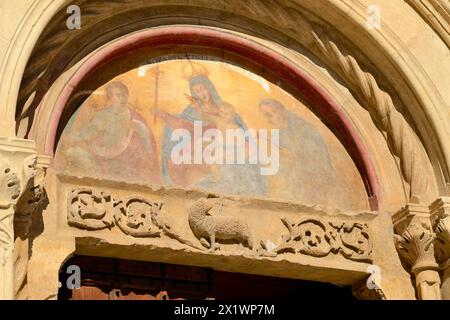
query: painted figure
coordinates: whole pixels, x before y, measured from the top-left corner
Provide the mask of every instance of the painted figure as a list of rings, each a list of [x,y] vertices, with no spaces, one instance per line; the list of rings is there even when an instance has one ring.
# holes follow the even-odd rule
[[[200,121],[205,130],[209,128],[217,128],[217,123],[228,123],[229,127],[247,129],[241,117],[233,109],[230,113],[228,108],[223,110],[223,102],[214,85],[207,76],[206,70],[200,66],[188,78],[191,96],[187,96],[190,103],[180,115],[170,115],[158,108],[154,108],[154,114],[165,120],[165,126],[162,145],[162,172],[165,184],[183,187],[191,187],[232,194],[240,194],[244,192],[250,195],[265,195],[267,188],[267,178],[259,176],[258,165],[220,165],[220,169],[211,165],[201,164],[174,164],[171,159],[171,152],[176,143],[171,140],[171,135],[174,129],[184,128],[189,131],[193,130],[194,121]]]
[[[116,179],[128,179],[157,184],[161,184],[161,179],[157,154],[156,143],[152,133],[145,121],[128,103],[129,89],[122,83],[117,81],[106,85],[107,106],[94,114],[93,118],[79,129],[73,131],[69,123],[69,129],[66,153],[66,160],[80,169],[99,175]],[[72,119],[76,121],[76,113]]]
[[[333,199],[336,192],[340,192],[336,186],[339,180],[337,176],[329,155],[328,149],[321,135],[313,125],[289,111],[278,101],[273,99],[263,99],[259,105],[261,111],[271,125],[280,130],[279,150],[280,154],[280,164],[278,174],[270,177],[269,180],[270,195],[276,198],[299,200],[303,200],[314,204],[318,203],[327,204],[330,197],[330,192],[334,192]]]

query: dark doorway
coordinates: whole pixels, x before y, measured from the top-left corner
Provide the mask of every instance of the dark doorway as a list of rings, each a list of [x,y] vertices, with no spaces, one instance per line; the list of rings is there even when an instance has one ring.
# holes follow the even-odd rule
[[[199,300],[206,299],[229,300],[255,300],[316,299],[350,300],[354,299],[350,287],[338,287],[331,284],[308,281],[233,273],[221,272],[206,268],[105,258],[81,256],[74,256],[63,267],[60,274],[61,287],[58,298],[62,300],[158,300],[181,299]],[[69,266],[79,266],[81,273],[81,288],[72,290],[66,284],[74,284],[73,271],[67,272]]]

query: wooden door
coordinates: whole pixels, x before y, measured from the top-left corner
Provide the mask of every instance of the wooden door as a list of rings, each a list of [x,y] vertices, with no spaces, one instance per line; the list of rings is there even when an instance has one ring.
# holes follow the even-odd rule
[[[173,300],[177,299],[198,300],[209,299],[228,300],[232,299],[241,300],[273,300],[313,298],[322,299],[353,299],[350,287],[340,288],[330,284],[307,281],[223,272],[205,268],[134,261],[96,257],[76,256],[68,261],[62,269],[60,276],[61,287],[58,298],[76,300]],[[69,275],[64,271],[71,265],[78,265],[81,270],[81,289],[68,290],[66,283]]]

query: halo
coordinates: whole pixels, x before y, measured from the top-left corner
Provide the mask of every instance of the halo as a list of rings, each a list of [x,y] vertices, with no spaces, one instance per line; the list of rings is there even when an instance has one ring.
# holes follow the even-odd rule
[[[183,78],[184,78],[189,81],[193,79],[194,77],[198,76],[202,76],[206,77],[210,74],[209,73],[206,68],[206,67],[199,63],[190,61],[189,59],[189,61],[185,63],[182,70],[183,74]]]

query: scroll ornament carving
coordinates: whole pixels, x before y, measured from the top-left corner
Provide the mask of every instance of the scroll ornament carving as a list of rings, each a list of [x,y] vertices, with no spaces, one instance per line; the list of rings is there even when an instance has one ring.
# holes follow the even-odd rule
[[[74,190],[69,198],[68,209],[68,225],[88,230],[99,230],[114,227],[114,222],[108,213],[113,207],[113,203],[110,195],[106,195],[102,192],[97,192],[91,189],[85,188],[82,189]]]
[[[115,211],[114,218],[117,226],[126,234],[136,237],[159,237],[161,234],[157,220],[162,206],[162,202],[156,202],[150,203],[150,202],[140,198],[129,198],[125,203],[120,201],[114,205]]]
[[[323,257],[332,253],[337,254],[339,253],[349,260],[364,262],[371,262],[372,243],[369,238],[368,228],[368,224],[324,221],[321,219],[306,219],[298,222],[283,218],[282,221],[289,231],[289,235],[283,236],[283,243],[274,250],[278,253],[290,252],[293,253],[300,253],[317,257]]]
[[[156,220],[163,203],[156,202],[152,203],[144,199],[132,197],[125,201],[113,199],[111,195],[100,192],[87,188],[72,190],[68,205],[68,223],[70,226],[92,231],[94,230],[111,229],[116,226],[125,234],[135,237],[159,237],[161,234]]]
[[[171,227],[164,221],[160,215],[164,203],[156,201],[152,202],[138,197],[130,197],[126,200],[115,199],[109,194],[88,188],[73,189],[68,199],[68,224],[73,227],[90,231],[106,229],[111,229],[117,226],[124,234],[134,237],[159,237],[165,235],[191,247],[198,249],[202,249],[173,231]]]

